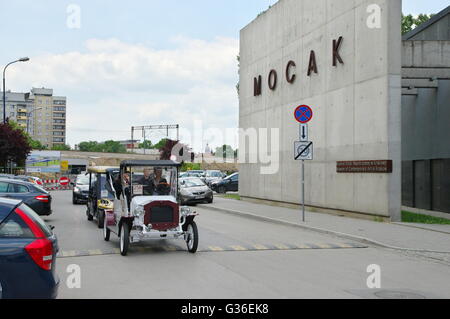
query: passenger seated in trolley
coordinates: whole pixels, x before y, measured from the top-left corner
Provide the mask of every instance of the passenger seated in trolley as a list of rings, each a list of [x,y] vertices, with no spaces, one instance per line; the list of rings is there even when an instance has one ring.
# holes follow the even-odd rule
[[[144,169],[144,176],[140,179],[139,184],[143,186],[143,196],[160,196],[169,195],[170,191],[170,186],[167,181],[162,175],[163,171],[160,167],[154,168],[154,172],[155,173],[151,174],[149,169]]]

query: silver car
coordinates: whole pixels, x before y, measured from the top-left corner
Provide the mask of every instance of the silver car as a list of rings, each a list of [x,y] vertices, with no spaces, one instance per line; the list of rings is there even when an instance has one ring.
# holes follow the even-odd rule
[[[205,202],[209,203],[213,203],[213,191],[199,178],[192,177],[194,178],[183,178],[179,179],[181,204],[183,205],[201,203]]]

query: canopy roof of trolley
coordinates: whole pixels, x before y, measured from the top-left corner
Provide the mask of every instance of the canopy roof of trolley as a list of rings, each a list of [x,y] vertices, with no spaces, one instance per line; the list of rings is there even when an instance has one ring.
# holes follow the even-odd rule
[[[162,167],[181,167],[182,164],[174,161],[166,160],[127,160],[122,162],[121,163],[121,168],[126,167],[141,167],[145,166]]]
[[[89,167],[88,169],[88,173],[97,173],[104,174],[108,172],[117,171],[119,171],[120,168],[119,167],[105,166],[97,166],[93,167]]]

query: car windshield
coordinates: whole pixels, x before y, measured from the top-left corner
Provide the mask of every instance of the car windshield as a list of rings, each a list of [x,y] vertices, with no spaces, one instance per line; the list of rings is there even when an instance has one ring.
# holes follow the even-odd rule
[[[213,171],[211,172],[207,172],[206,176],[209,177],[220,177],[223,175],[219,172],[217,171]]]
[[[196,187],[201,186],[205,186],[205,184],[200,179],[196,178],[192,178],[188,179],[183,179],[180,183],[182,188]]]
[[[76,181],[77,184],[80,185],[89,185],[89,175],[78,175]]]
[[[122,175],[122,183],[124,188],[128,187],[130,182],[130,176],[131,178],[131,190],[133,196],[177,196],[177,184],[178,172],[176,167],[132,167]]]

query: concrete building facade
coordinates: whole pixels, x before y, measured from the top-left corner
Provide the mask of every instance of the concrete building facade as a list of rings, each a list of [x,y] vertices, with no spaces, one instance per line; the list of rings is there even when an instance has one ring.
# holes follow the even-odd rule
[[[300,105],[308,105],[314,110],[314,118],[309,124],[309,139],[314,142],[314,160],[306,163],[306,205],[314,207],[373,215],[399,220],[401,209],[401,0],[348,0],[344,1],[326,0],[280,0],[274,6],[251,23],[241,31],[240,58],[240,127],[245,130],[253,128],[279,129],[280,137],[279,172],[268,175],[261,174],[261,162],[251,163],[247,137],[241,134],[239,148],[246,156],[248,162],[240,164],[240,195],[244,197],[299,204],[301,197],[301,163],[294,160],[294,142],[299,140],[299,125],[294,118],[294,109]],[[338,173],[337,162],[370,161],[387,161],[393,168],[385,173]]]
[[[67,101],[66,97],[54,96],[52,89],[40,88],[32,88],[29,93],[24,93],[6,92],[6,114],[8,118],[18,123],[25,131],[31,135],[33,139],[40,141],[46,148],[51,148],[56,145],[66,145],[66,106]]]
[[[403,167],[402,188],[403,206],[450,213],[450,47],[450,6],[427,22],[403,36],[402,83],[402,153]]]

